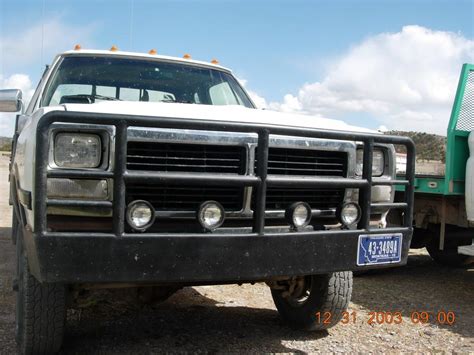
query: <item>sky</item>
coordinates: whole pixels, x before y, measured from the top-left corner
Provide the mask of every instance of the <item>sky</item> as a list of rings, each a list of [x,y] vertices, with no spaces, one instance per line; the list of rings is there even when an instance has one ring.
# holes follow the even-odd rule
[[[231,68],[260,108],[341,119],[351,124],[374,129],[414,130],[445,134],[462,62],[474,63],[474,0],[341,0],[325,1],[281,0],[188,0],[163,1],[137,0],[84,0],[80,1],[36,0],[0,0],[0,88],[21,88],[26,99],[30,98],[46,64],[50,63],[55,54],[71,49],[78,43],[84,48],[107,49],[116,44],[121,50],[145,52],[154,47],[161,54],[176,56],[190,53],[194,59],[205,60],[218,59],[222,65]],[[12,115],[0,114],[0,135],[10,135],[13,127]]]

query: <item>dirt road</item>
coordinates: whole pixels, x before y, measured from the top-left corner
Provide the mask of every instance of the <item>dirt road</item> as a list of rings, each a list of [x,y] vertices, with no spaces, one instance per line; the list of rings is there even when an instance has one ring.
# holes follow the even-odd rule
[[[68,312],[68,324],[63,353],[115,353],[210,352],[338,352],[357,351],[366,352],[421,351],[474,352],[474,269],[460,270],[441,267],[433,263],[427,254],[422,252],[411,256],[407,267],[378,272],[355,279],[353,298],[350,309],[357,318],[346,324],[340,324],[327,332],[309,333],[291,330],[281,322],[271,300],[269,289],[265,285],[223,286],[212,286],[189,288],[179,291],[167,301],[155,306],[139,307],[125,299],[120,293],[98,295],[95,300],[88,308]],[[0,157],[0,271],[0,354],[16,353],[14,338],[14,294],[11,290],[14,262],[14,248],[10,241],[10,229],[11,213],[8,206],[7,157]],[[402,324],[369,324],[371,312],[402,312]],[[434,318],[442,311],[453,311],[456,318],[454,325],[440,324]],[[425,324],[414,323],[409,315],[414,314],[414,320],[419,319],[414,312],[431,312],[430,321]],[[444,313],[440,313],[442,321]]]

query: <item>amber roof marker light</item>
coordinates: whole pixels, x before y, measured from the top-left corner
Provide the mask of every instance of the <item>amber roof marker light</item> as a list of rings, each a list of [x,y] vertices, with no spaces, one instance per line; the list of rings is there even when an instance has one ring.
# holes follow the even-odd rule
[[[216,65],[220,63],[219,62],[217,59],[213,59],[212,58],[211,63]]]
[[[157,50],[156,49],[153,49],[149,50],[148,54],[152,55],[156,55],[157,54]]]
[[[74,50],[81,50],[82,48],[80,44],[76,44],[74,47]]]
[[[110,51],[114,51],[112,52],[118,51],[118,47],[116,45],[112,45],[112,48],[111,46]]]
[[[191,59],[191,55],[186,53],[186,54],[183,55],[183,58],[186,59]]]

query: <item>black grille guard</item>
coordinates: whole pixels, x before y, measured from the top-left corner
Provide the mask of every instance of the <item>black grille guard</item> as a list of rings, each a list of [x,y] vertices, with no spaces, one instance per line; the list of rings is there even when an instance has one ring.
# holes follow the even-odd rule
[[[171,181],[194,185],[207,186],[216,184],[227,186],[252,186],[256,188],[256,198],[253,219],[253,231],[241,236],[265,236],[265,217],[266,195],[267,187],[350,188],[360,188],[359,199],[362,215],[356,230],[344,231],[344,234],[375,232],[370,226],[371,207],[397,208],[404,211],[403,226],[392,228],[378,229],[379,232],[394,232],[412,233],[412,224],[414,189],[415,149],[413,141],[407,137],[372,134],[270,125],[266,124],[199,120],[180,118],[148,117],[110,114],[52,111],[40,118],[37,128],[34,208],[34,232],[37,237],[46,236],[56,237],[76,235],[119,237],[133,236],[133,233],[125,233],[124,229],[126,204],[126,182],[166,183]],[[130,126],[254,133],[258,134],[258,148],[256,176],[185,173],[187,174],[127,170],[127,130]],[[279,176],[268,176],[269,134],[279,135],[363,142],[363,173],[361,179],[348,178]],[[56,122],[69,123],[99,124],[114,126],[116,130],[115,142],[114,171],[48,170],[49,142],[49,133],[51,125]],[[47,231],[46,216],[48,206],[83,207],[108,207],[112,209],[113,221],[113,233],[68,233]],[[46,182],[49,177],[86,178],[112,178],[114,182],[113,187],[113,202],[107,201],[52,200],[47,198]],[[373,148],[375,143],[405,145],[407,153],[407,165],[405,180],[383,180],[372,177],[372,166]],[[405,187],[404,201],[396,203],[371,203],[371,187],[378,185],[401,185]],[[151,236],[174,236],[178,234],[155,233]],[[208,236],[224,236],[216,232]],[[334,231],[321,231],[320,234],[328,234]],[[309,232],[292,232],[292,234],[301,234]],[[182,233],[189,237],[193,234]]]

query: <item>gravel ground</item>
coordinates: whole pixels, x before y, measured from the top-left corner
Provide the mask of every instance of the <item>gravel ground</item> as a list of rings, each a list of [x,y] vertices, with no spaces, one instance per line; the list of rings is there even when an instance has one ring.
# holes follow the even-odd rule
[[[323,352],[443,352],[474,353],[474,268],[461,270],[441,267],[433,263],[423,249],[412,254],[406,267],[372,273],[355,279],[353,296],[349,311],[356,313],[356,322],[340,324],[326,332],[312,333],[291,330],[281,322],[272,301],[269,289],[264,284],[237,286],[206,286],[187,288],[179,291],[165,302],[152,306],[140,306],[128,301],[123,292],[97,293],[94,304],[85,309],[70,311],[63,353],[67,354],[92,353],[112,353],[116,354],[178,352],[292,352],[296,353]],[[16,352],[14,337],[14,294],[11,290],[14,258],[14,249],[10,242],[11,213],[8,205],[7,158],[0,157],[0,236],[0,354],[12,354]],[[442,311],[453,311],[456,317],[454,325],[440,325],[432,318],[427,324],[414,324],[409,315],[414,311],[436,313]],[[400,311],[404,317],[401,324],[368,324],[371,312],[393,312]]]

